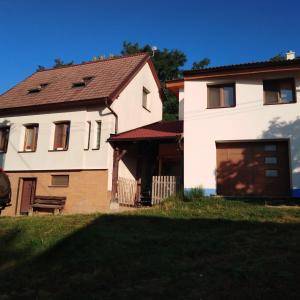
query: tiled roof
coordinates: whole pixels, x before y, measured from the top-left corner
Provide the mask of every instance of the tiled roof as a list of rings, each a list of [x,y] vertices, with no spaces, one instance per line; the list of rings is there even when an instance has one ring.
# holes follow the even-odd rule
[[[227,65],[223,66],[211,67],[195,70],[187,70],[183,72],[184,76],[192,75],[197,74],[203,74],[216,72],[223,71],[237,70],[244,69],[248,69],[264,67],[277,67],[288,66],[299,65],[300,63],[300,58],[296,58],[296,59],[289,60],[271,61],[264,61],[247,63],[239,64]]]
[[[138,140],[159,139],[163,139],[176,138],[182,136],[183,130],[183,121],[161,121],[159,122],[153,123],[145,126],[115,135],[111,135],[109,141],[112,142],[123,141]]]
[[[110,100],[114,100],[118,95],[122,89],[132,78],[136,73],[150,58],[148,54],[144,53],[126,56],[75,65],[38,71],[0,96],[0,111],[15,108],[20,108],[53,104],[70,103],[89,100],[110,98]],[[92,77],[91,81],[87,81],[86,86],[72,87],[73,83],[82,81],[84,77]],[[40,91],[28,92],[32,89],[40,89]],[[43,88],[42,84],[49,84]]]

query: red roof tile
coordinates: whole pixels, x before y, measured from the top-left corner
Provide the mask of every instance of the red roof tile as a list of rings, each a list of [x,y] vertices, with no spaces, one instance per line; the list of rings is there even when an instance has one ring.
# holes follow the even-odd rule
[[[135,140],[161,139],[176,138],[182,136],[183,130],[183,121],[162,121],[154,123],[145,126],[115,135],[111,135],[109,139],[110,142],[124,141]]]
[[[72,103],[79,101],[110,98],[110,100],[114,100],[133,77],[147,61],[151,64],[149,55],[144,53],[134,55],[126,56],[69,66],[54,69],[50,69],[36,72],[0,96],[0,111],[13,108],[28,107],[53,104]],[[93,79],[83,87],[72,87],[72,84],[81,80],[85,77],[93,76]],[[28,93],[28,91],[45,83],[49,84],[39,92]]]

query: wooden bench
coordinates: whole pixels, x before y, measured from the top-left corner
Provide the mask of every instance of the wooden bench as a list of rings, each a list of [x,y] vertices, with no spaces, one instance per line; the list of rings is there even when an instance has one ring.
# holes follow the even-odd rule
[[[53,210],[54,215],[55,214],[57,214],[61,213],[65,205],[66,199],[66,197],[48,196],[35,196],[33,202],[30,207],[29,211],[29,215],[33,215],[35,209],[39,209],[39,208],[48,210]]]

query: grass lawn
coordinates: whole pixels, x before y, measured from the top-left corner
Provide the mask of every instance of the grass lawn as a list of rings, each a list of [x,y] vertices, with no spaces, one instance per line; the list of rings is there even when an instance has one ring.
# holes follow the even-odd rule
[[[0,217],[0,299],[168,299],[300,299],[300,208],[272,208],[257,204],[224,200],[202,200],[193,202],[169,201],[157,208],[143,209],[128,213],[105,215],[43,216],[10,218]]]

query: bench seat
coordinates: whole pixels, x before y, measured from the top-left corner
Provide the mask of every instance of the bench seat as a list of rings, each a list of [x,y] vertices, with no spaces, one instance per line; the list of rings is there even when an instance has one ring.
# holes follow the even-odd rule
[[[36,195],[34,198],[33,202],[30,207],[29,214],[30,215],[32,215],[33,214],[35,209],[41,208],[48,209],[52,209],[54,214],[61,213],[65,205],[66,197],[50,196],[40,196]]]

